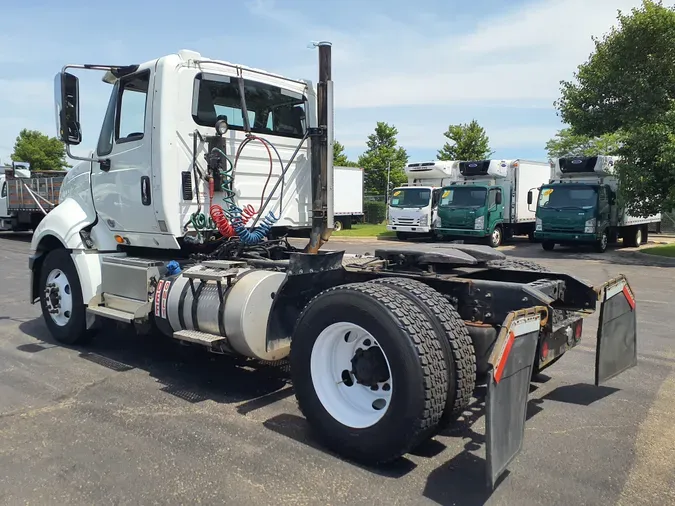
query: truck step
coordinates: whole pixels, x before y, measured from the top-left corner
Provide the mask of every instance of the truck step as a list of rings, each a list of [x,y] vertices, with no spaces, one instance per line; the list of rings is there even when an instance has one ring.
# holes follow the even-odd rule
[[[179,340],[210,346],[226,343],[227,339],[223,336],[192,330],[182,330],[180,331],[174,332],[173,337]]]
[[[206,267],[216,269],[224,269],[226,270],[234,268],[239,268],[246,267],[246,262],[242,261],[218,260],[206,260],[200,263]]]
[[[106,318],[124,322],[130,323],[134,321],[134,313],[132,313],[111,308],[102,306],[91,306],[87,308],[87,312],[92,314]]]
[[[218,281],[225,282],[234,277],[240,272],[237,268],[226,269],[218,268],[212,268],[201,265],[197,265],[182,272],[184,277],[191,279],[199,279],[205,281]]]

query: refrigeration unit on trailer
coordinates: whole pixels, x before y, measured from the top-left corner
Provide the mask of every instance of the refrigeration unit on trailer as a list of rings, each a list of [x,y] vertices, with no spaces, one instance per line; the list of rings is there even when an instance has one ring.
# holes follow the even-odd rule
[[[363,206],[363,183],[364,179],[363,169],[359,167],[341,166],[334,166],[333,188],[334,200],[334,230],[338,231],[342,229],[350,229],[353,224],[362,221],[364,215]]]
[[[437,207],[440,196],[440,189],[443,185],[455,180],[459,174],[457,161],[428,161],[408,164],[405,168],[405,172],[408,179],[407,183],[392,190],[388,208],[388,219],[387,230],[395,231],[399,239],[405,239],[416,236],[434,234],[434,228],[437,224]]]
[[[60,188],[65,175],[65,171],[31,171],[29,162],[13,162],[11,166],[0,167],[0,230],[23,231],[34,230],[46,214],[52,210],[58,202]]]
[[[550,181],[542,187],[539,196],[536,200],[536,238],[541,241],[544,249],[551,252],[557,243],[563,245],[584,244],[593,245],[596,251],[605,252],[609,244],[615,243],[622,237],[624,245],[636,247],[646,242],[650,224],[656,224],[656,228],[660,231],[661,213],[646,218],[631,216],[622,204],[620,185],[615,173],[615,166],[620,158],[611,156],[560,157],[552,163],[550,169]]]
[[[46,215],[33,235],[29,264],[31,301],[39,302],[49,332],[58,342],[83,345],[108,321],[120,321],[141,334],[157,330],[167,339],[238,357],[242,361],[288,364],[300,409],[322,442],[342,456],[373,464],[390,461],[410,451],[450,425],[468,405],[477,382],[486,384],[486,460],[491,487],[522,447],[530,375],[543,369],[581,341],[583,318],[599,309],[596,385],[637,364],[635,300],[625,276],[615,278],[596,288],[572,276],[547,270],[530,262],[510,260],[488,247],[461,245],[424,251],[381,248],[364,257],[320,248],[329,239],[334,225],[333,100],[330,44],[319,43],[319,82],[301,81],[185,51],[131,66],[67,65],[56,77],[58,136],[69,148],[81,142],[78,78],[68,70],[101,71],[112,89],[96,151],[91,158],[84,157],[64,178],[59,205]],[[286,234],[292,232],[308,239],[305,247],[291,245]]]
[[[439,223],[438,233],[450,239],[476,239],[485,242],[493,248],[501,245],[503,240],[508,240],[514,235],[526,235],[533,241],[535,226],[535,209],[528,204],[528,193],[534,191],[548,180],[548,163],[518,159],[516,160],[493,160],[463,161],[459,163],[460,176],[457,181],[443,187],[438,209]]]

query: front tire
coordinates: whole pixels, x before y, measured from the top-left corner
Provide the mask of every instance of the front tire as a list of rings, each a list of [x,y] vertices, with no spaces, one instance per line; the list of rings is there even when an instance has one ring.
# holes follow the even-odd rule
[[[553,251],[555,247],[555,242],[548,240],[546,240],[542,242],[542,248],[546,251]]]
[[[595,251],[599,253],[603,253],[607,250],[609,239],[607,230],[603,231],[600,239],[595,245]]]
[[[430,322],[415,304],[391,287],[369,283],[355,283],[328,289],[312,299],[299,317],[292,340],[290,357],[292,381],[299,407],[312,428],[327,447],[345,457],[367,464],[376,464],[394,460],[418,445],[435,429],[443,413],[447,397],[447,372],[441,343]]]
[[[491,234],[488,238],[488,244],[493,248],[497,248],[502,244],[503,234],[502,230],[500,226],[496,226]]]
[[[67,345],[84,344],[93,337],[93,332],[86,330],[86,308],[83,301],[82,292],[78,274],[70,254],[65,249],[57,249],[48,253],[41,267],[39,280],[41,309],[47,327],[56,341]]]

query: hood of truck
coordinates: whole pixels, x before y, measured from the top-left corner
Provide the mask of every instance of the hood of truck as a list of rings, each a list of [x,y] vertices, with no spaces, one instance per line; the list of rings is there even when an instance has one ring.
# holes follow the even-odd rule
[[[586,209],[573,208],[567,209],[564,208],[560,209],[546,209],[540,208],[537,212],[537,218],[541,219],[542,225],[542,231],[555,232],[584,232],[585,225],[586,221],[595,217],[595,208],[591,207]]]
[[[460,228],[473,229],[474,225],[475,219],[485,214],[485,207],[438,207],[438,215],[441,221],[441,228]]]

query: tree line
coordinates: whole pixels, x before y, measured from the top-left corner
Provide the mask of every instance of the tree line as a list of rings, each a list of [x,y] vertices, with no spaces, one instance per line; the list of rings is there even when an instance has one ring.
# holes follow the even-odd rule
[[[621,157],[617,170],[626,206],[631,214],[642,216],[675,210],[675,7],[665,7],[660,0],[643,0],[641,7],[617,15],[618,24],[601,38],[593,38],[594,50],[585,62],[578,66],[572,80],[561,82],[560,97],[552,104],[565,125],[545,146],[549,159],[565,156],[607,154]],[[344,166],[361,166],[364,170],[364,186],[366,192],[383,195],[386,191],[387,171],[389,166],[391,184],[398,185],[406,181],[404,168],[408,161],[407,151],[397,142],[398,128],[385,122],[377,122],[373,133],[368,136],[366,150],[354,161],[349,160],[344,151],[344,146],[336,141],[334,147],[334,164]],[[47,136],[38,131],[23,129],[16,140],[11,160],[29,162],[35,170],[67,169],[64,145],[56,138]],[[454,160],[486,159],[493,155],[485,129],[474,120],[465,124],[451,124],[444,134],[447,140],[435,156],[440,160]]]

